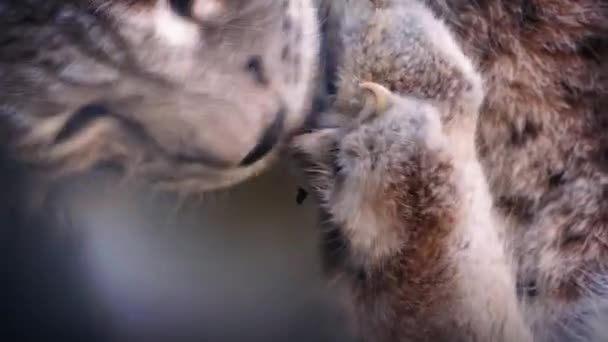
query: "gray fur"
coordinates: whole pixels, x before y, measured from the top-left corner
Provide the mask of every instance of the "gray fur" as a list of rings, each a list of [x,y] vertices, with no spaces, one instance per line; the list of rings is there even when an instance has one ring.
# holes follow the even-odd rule
[[[592,46],[594,57],[576,46],[581,30],[564,13],[577,17],[587,35],[603,41],[608,35],[605,24],[608,13],[605,4],[595,1],[549,7],[549,1],[533,1],[526,7],[498,2],[427,1],[426,15],[437,15],[451,32],[442,33],[443,24],[438,20],[430,24],[420,12],[423,1],[333,1],[336,17],[342,17],[342,44],[336,44],[336,55],[340,56],[337,96],[327,122],[341,128],[327,128],[296,139],[296,154],[309,172],[311,188],[319,200],[327,230],[339,231],[328,236],[342,238],[340,260],[331,261],[332,273],[345,281],[359,322],[371,340],[387,341],[402,340],[524,340],[529,332],[539,341],[604,341],[608,336],[598,322],[606,320],[606,223],[604,211],[606,175],[593,153],[605,147],[602,133],[584,126],[585,119],[606,117],[605,109],[595,107],[607,90],[600,57],[604,50]],[[358,128],[347,125],[361,109],[363,97],[356,87],[361,80],[380,83],[399,95],[390,110]],[[442,123],[442,134],[420,137],[421,132],[405,129],[417,106],[399,97],[405,96],[434,107]],[[430,35],[444,42],[452,40],[466,56],[467,64],[459,63],[459,52],[450,57]],[[487,224],[468,231],[456,223],[471,216],[488,218]],[[470,193],[487,194],[487,207],[466,206]],[[589,93],[577,101],[561,88],[582,89],[587,76]],[[470,259],[479,261],[478,271],[471,274],[462,273]],[[475,236],[486,229],[485,248],[475,248]],[[556,40],[553,50],[562,55],[550,57],[551,43],[541,43],[543,38]],[[399,127],[402,143],[397,145],[391,127]],[[491,258],[501,261],[484,270],[482,261]],[[524,21],[513,28],[514,13],[521,13]],[[419,215],[437,215],[425,226]],[[413,237],[426,230],[426,244]],[[482,292],[505,300],[493,303]],[[435,154],[435,168],[421,162],[432,158]],[[401,124],[395,124],[394,111],[401,112]],[[574,160],[561,152],[569,149],[577,156]],[[559,71],[576,66],[579,74]],[[445,226],[441,220],[452,217],[454,224]],[[375,189],[365,185],[381,178]],[[363,198],[345,205],[344,198]],[[481,285],[496,279],[493,289]],[[562,84],[546,82],[561,77]],[[477,81],[477,75],[484,77],[485,85]],[[469,287],[467,297],[458,291]],[[375,148],[388,145],[407,148]],[[348,141],[359,141],[356,149]],[[348,218],[348,208],[356,218]],[[427,147],[430,143],[442,153]],[[426,188],[422,194],[412,190]],[[428,258],[417,259],[420,252]]]
[[[65,176],[89,170],[101,164],[112,164],[125,170],[126,174],[172,190],[199,192],[232,185],[261,171],[273,160],[286,137],[301,125],[308,110],[314,84],[318,45],[314,7],[307,1],[224,1],[220,14],[202,21],[174,11],[168,0],[59,1],[55,0],[6,0],[0,7],[0,122],[11,134],[6,141],[18,161],[33,165],[32,170],[40,169],[45,176]],[[278,144],[270,146],[271,153],[252,165],[240,166],[239,162],[252,150],[275,120],[279,120]],[[83,108],[93,103],[106,111],[77,129],[67,130]]]

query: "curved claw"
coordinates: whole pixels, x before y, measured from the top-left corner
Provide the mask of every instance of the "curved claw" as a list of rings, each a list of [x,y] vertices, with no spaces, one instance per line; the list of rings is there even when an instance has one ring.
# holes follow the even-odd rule
[[[388,109],[391,92],[386,88],[378,83],[370,82],[364,82],[360,84],[361,88],[366,90],[370,92],[373,97],[367,101],[365,106],[367,109],[371,103],[374,108],[368,108],[373,110],[374,112],[379,114],[384,112]]]

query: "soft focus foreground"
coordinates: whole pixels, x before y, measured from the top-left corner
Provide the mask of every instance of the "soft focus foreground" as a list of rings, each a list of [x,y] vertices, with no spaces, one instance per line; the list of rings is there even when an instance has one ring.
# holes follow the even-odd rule
[[[266,175],[225,192],[206,195],[201,204],[185,201],[177,208],[178,200],[161,196],[151,196],[149,192],[110,185],[103,174],[72,182],[58,196],[68,209],[60,219],[69,229],[50,230],[44,221],[24,228],[21,223],[5,227],[8,233],[2,259],[9,273],[3,283],[8,323],[6,332],[14,341],[60,339],[64,340],[137,341],[347,341],[345,320],[334,300],[335,296],[322,278],[314,209],[307,205],[296,205],[296,186],[288,180],[284,169],[278,167]]]

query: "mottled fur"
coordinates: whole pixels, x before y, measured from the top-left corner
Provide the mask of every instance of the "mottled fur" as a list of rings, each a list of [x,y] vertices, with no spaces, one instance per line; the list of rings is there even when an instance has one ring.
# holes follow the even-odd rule
[[[361,80],[382,82],[393,91],[391,111],[360,126],[317,132],[305,160],[316,163],[319,177],[313,181],[331,227],[326,243],[332,262],[350,281],[362,322],[377,340],[414,339],[490,339],[527,338],[520,329],[522,316],[537,340],[596,340],[606,337],[608,222],[608,3],[604,0],[430,0],[410,1],[320,0],[321,21],[315,21],[313,0],[225,0],[215,8],[207,1],[129,0],[5,0],[0,3],[0,135],[6,164],[21,162],[28,173],[65,176],[110,162],[140,179],[185,192],[198,192],[237,183],[264,169],[287,136],[302,124],[314,90],[320,27],[324,34],[321,66],[330,91],[337,90],[333,111],[322,124],[330,127],[350,121],[341,114],[357,114],[362,106],[356,85]],[[446,30],[419,4],[423,3],[448,25]],[[354,220],[347,212],[352,206],[362,209],[362,215]],[[261,138],[268,127],[275,129],[269,143]],[[377,7],[394,6],[392,13],[368,7],[371,2]],[[361,34],[371,24],[368,40],[361,42]],[[410,40],[409,32],[422,39]]]
[[[341,248],[338,259],[331,258],[332,270],[346,278],[358,318],[372,340],[479,340],[520,341],[530,334],[538,341],[572,340],[595,341],[608,339],[600,323],[607,320],[606,256],[608,236],[606,214],[608,171],[604,166],[606,110],[604,106],[608,84],[605,61],[608,32],[608,4],[601,1],[566,2],[562,1],[346,1],[331,2],[330,14],[339,25],[335,55],[339,56],[336,101],[323,126],[337,125],[348,128],[328,128],[297,138],[296,149],[311,177],[311,187],[320,200],[324,221],[328,226],[328,255]],[[361,110],[363,98],[357,88],[359,81],[377,81],[393,91],[391,109],[359,127],[348,126],[348,116]],[[411,123],[412,118],[438,116],[442,123],[441,133]],[[484,78],[483,86],[475,70]],[[448,25],[433,18],[433,13]]]
[[[304,122],[313,95],[318,46],[315,10],[309,1],[299,0],[220,1],[215,8],[208,7],[209,1],[139,0],[5,0],[0,6],[0,124],[8,133],[4,138],[16,161],[26,163],[45,176],[54,175],[66,176],[93,168],[101,164],[117,166],[136,178],[154,183],[160,187],[192,193],[233,185],[259,172],[273,160],[284,140]]]

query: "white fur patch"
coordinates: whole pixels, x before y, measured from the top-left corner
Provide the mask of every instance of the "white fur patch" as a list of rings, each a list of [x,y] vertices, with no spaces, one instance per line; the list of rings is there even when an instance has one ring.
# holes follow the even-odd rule
[[[175,46],[195,46],[200,39],[198,26],[194,23],[187,20],[181,17],[174,12],[165,1],[160,1],[155,8],[153,17],[155,30],[157,35],[164,40],[167,44]]]
[[[195,17],[199,19],[211,19],[220,15],[225,9],[222,1],[218,0],[204,0],[202,1],[195,1],[192,7],[192,12]]]
[[[395,231],[383,217],[382,213],[377,212],[370,201],[369,194],[371,188],[380,187],[373,179],[373,175],[365,170],[350,170],[359,175],[351,175],[345,182],[344,187],[332,208],[332,213],[337,222],[343,222],[342,227],[343,231],[347,235],[353,250],[357,254],[365,258],[359,261],[373,265],[380,263],[384,259],[393,255],[402,247],[402,242]]]
[[[148,8],[130,7],[120,3],[116,3],[107,9],[118,22],[127,23],[132,27],[128,31],[128,35],[137,37],[143,33],[153,32],[155,36],[165,44],[175,47],[194,47],[199,44],[200,40],[199,26],[194,22],[188,20],[175,13],[170,6],[167,0],[159,0],[153,8]],[[122,28],[127,31],[127,26]]]

